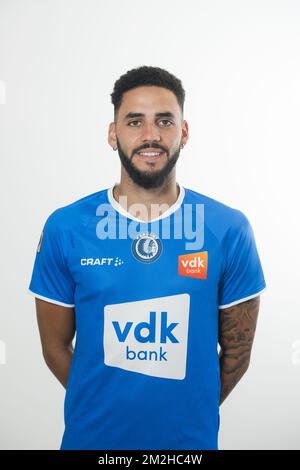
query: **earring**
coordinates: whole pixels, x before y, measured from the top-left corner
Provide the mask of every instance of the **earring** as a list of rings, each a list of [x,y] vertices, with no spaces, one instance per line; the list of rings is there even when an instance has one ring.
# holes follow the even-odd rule
[[[181,144],[180,148],[183,149],[184,148],[184,144]]]
[[[114,152],[116,149],[117,151],[117,147],[113,147]]]

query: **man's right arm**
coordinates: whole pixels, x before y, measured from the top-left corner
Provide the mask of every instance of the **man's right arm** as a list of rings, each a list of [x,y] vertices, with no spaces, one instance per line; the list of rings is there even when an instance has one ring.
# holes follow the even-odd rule
[[[73,356],[73,350],[72,341],[74,337],[76,329],[75,322],[75,311],[74,307],[65,307],[36,298],[35,299],[37,319],[41,341],[43,356],[48,367],[64,387],[66,388],[70,370],[71,363]]]

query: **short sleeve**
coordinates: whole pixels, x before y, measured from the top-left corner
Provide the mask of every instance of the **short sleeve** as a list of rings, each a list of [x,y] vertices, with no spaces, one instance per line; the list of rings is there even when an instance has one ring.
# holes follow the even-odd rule
[[[237,211],[237,217],[234,224],[229,228],[224,239],[223,248],[224,258],[223,267],[219,283],[219,308],[226,308],[250,299],[260,294],[266,287],[266,283],[257,248],[253,230],[248,219],[241,211]]]
[[[62,233],[54,211],[48,218],[45,223],[41,233],[35,256],[31,280],[28,289],[29,293],[40,299],[63,306],[74,307],[74,299],[75,283],[68,269],[66,257],[64,251],[64,243]]]

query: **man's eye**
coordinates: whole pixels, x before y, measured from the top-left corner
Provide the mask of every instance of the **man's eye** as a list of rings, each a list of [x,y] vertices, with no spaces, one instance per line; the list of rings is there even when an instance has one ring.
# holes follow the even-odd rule
[[[127,124],[132,127],[138,127],[136,126],[131,126],[131,124],[137,123],[141,121],[132,121]]]
[[[171,120],[165,119],[163,119],[158,122],[170,123],[171,126],[174,123]],[[132,121],[127,124],[132,127],[136,127],[138,127],[134,125],[132,126],[132,124],[139,123],[142,121]],[[169,127],[169,125],[165,126],[168,127]]]
[[[174,123],[170,120],[166,119],[163,119],[159,122],[167,122],[171,124],[172,124]],[[169,127],[168,125],[167,127]]]

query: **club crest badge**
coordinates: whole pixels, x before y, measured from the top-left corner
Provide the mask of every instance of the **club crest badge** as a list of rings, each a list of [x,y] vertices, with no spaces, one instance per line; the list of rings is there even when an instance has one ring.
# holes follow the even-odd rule
[[[162,243],[160,239],[153,233],[143,232],[137,238],[133,240],[132,245],[132,252],[135,258],[141,262],[148,263],[156,261],[160,256],[162,252]]]

